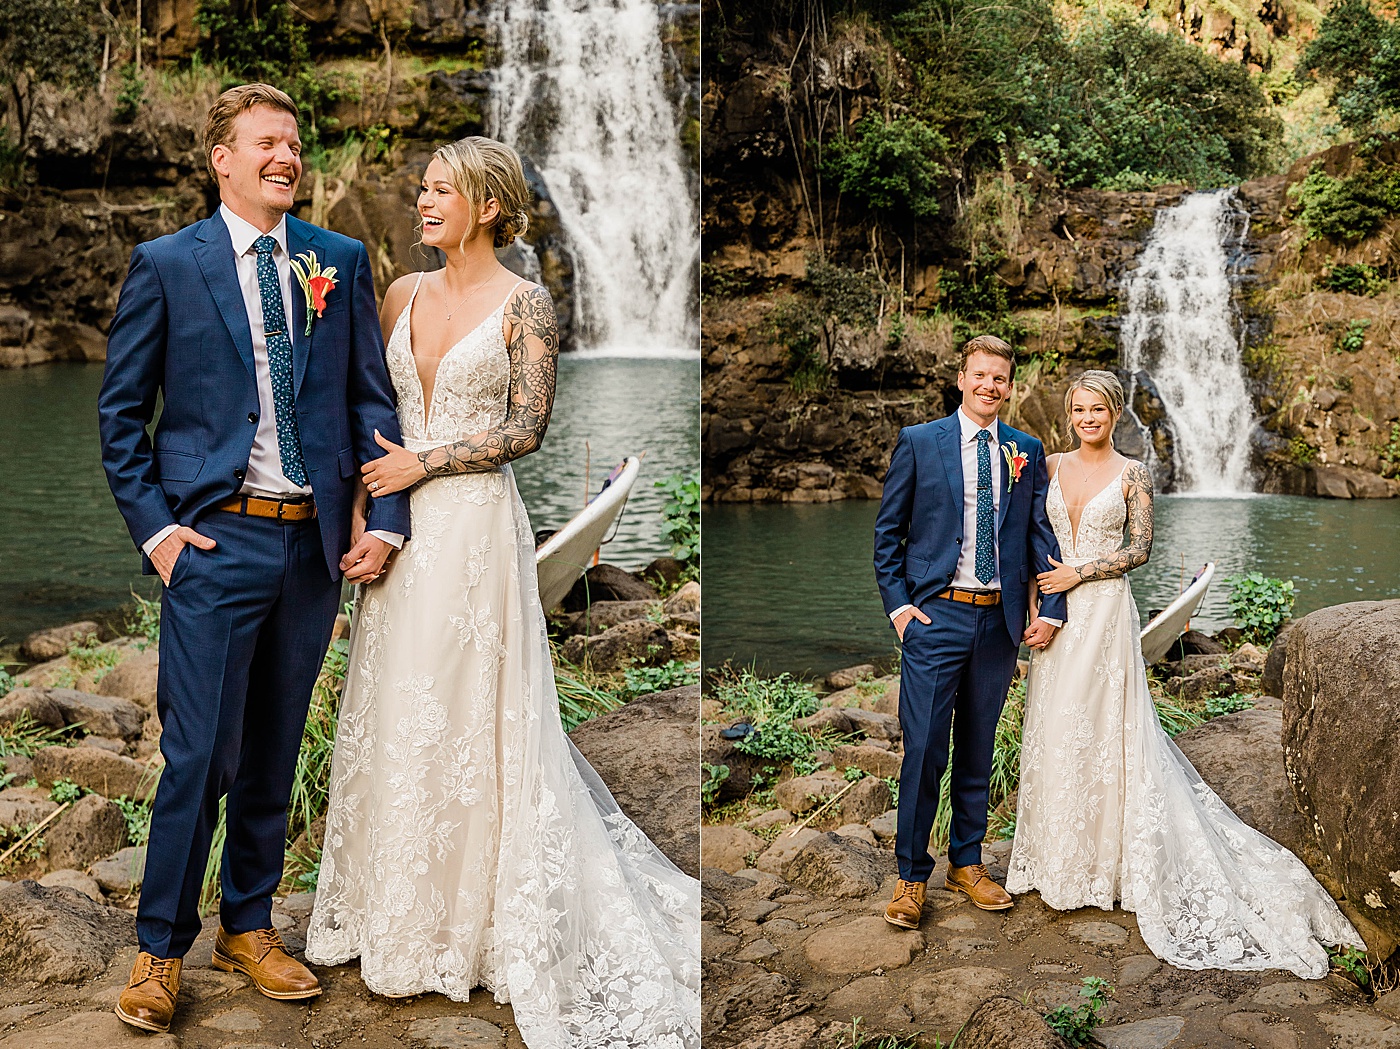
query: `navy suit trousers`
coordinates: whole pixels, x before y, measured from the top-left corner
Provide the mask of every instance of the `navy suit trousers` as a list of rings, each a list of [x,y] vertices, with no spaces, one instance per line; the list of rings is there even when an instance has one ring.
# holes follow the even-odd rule
[[[901,879],[925,883],[936,865],[927,848],[938,810],[941,780],[949,761],[950,729],[952,742],[950,865],[965,866],[981,862],[981,845],[986,833],[989,777],[996,729],[1017,658],[1018,646],[1009,635],[1003,609],[999,605],[980,607],[947,599],[932,599],[920,609],[932,620],[928,626],[912,618],[903,635],[899,713],[904,745],[896,833],[896,855]]]
[[[137,925],[140,948],[159,957],[183,957],[200,931],[199,898],[222,797],[226,797],[226,838],[223,851],[221,923],[231,933],[271,927],[271,898],[282,876],[288,801],[312,690],[328,645],[339,601],[340,581],[329,574],[316,521],[289,523],[216,511],[199,521],[194,528],[218,543],[212,551],[186,546],[178,558],[162,600],[158,703],[165,763],[155,798]]]

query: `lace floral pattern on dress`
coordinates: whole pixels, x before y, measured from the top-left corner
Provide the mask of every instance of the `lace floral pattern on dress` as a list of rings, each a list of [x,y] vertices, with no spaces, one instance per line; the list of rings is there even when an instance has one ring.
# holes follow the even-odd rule
[[[1148,688],[1139,642],[1139,616],[1125,577],[1079,584],[1067,593],[1067,624],[1049,648],[1034,655],[1028,685],[1016,830],[1006,887],[1015,894],[1037,889],[1047,904],[1062,911],[1090,905],[1111,911],[1116,899],[1137,915],[1141,936],[1156,956],[1183,969],[1287,969],[1302,977],[1321,978],[1330,966],[1323,944],[1362,944],[1355,931],[1299,858],[1239,820],[1210,788],[1160,727]],[[1122,544],[1127,508],[1120,483],[1112,483],[1086,504],[1075,537],[1057,477],[1050,482],[1046,510],[1068,564],[1079,564],[1114,553]]]

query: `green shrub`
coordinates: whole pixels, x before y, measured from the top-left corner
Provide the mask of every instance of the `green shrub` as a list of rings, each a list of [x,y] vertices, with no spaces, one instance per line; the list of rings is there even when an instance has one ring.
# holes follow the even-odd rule
[[[115,99],[114,120],[120,124],[130,124],[136,117],[145,99],[145,84],[134,63],[127,63],[122,68],[120,74],[120,87]]]
[[[1316,459],[1317,449],[1309,443],[1303,436],[1296,434],[1290,438],[1288,449],[1290,458],[1297,464],[1304,466],[1311,464]]]
[[[851,133],[828,142],[822,164],[823,175],[835,182],[841,192],[854,197],[874,211],[889,213],[892,217],[906,216],[929,218],[938,213],[937,180],[949,172],[936,158],[947,154],[950,142],[937,131],[916,117],[902,116],[888,120],[873,111],[856,124]]]
[[[1205,701],[1204,714],[1206,720],[1248,709],[1254,706],[1253,700],[1248,696],[1237,692],[1227,696],[1216,696],[1210,697]]]
[[[738,672],[725,672],[715,682],[709,693],[725,709],[733,713],[745,715],[748,721],[757,726],[772,721],[788,722],[809,715],[817,709],[818,699],[812,686],[785,673],[770,678],[760,677],[749,668]]]
[[[630,698],[699,683],[699,663],[686,663],[679,660],[672,660],[660,667],[629,667],[624,672],[624,696]]]
[[[146,844],[148,840],[151,820],[152,800],[136,801],[124,795],[112,800],[121,812],[126,822],[127,838],[130,844],[138,846]]]
[[[702,804],[706,806],[712,806],[718,801],[720,789],[731,773],[728,765],[705,763],[701,766],[707,776],[701,788]]]
[[[1371,320],[1363,319],[1351,322],[1338,338],[1335,347],[1338,352],[1357,353],[1364,347],[1366,330],[1371,326]]]
[[[1305,242],[1321,238],[1345,241],[1357,241],[1375,232],[1386,218],[1400,211],[1400,169],[1383,167],[1340,178],[1329,175],[1317,165],[1304,179],[1289,188],[1288,193],[1299,224],[1306,231]]]
[[[138,651],[144,651],[152,645],[158,645],[160,632],[160,620],[161,606],[159,601],[148,600],[137,594],[133,589],[130,593],[135,605],[134,611],[126,617],[125,629],[135,640],[135,645]]]
[[[1373,296],[1386,286],[1385,278],[1374,268],[1364,263],[1357,264],[1338,264],[1331,267],[1322,282],[1324,287],[1332,291],[1367,296]]]
[[[1291,614],[1296,595],[1293,581],[1267,577],[1256,571],[1241,575],[1230,576],[1225,581],[1232,589],[1227,604],[1246,640],[1259,644],[1267,645],[1271,643]]]
[[[671,544],[672,555],[682,562],[692,576],[698,569],[700,561],[700,476],[698,468],[687,475],[674,474],[653,484],[667,497],[661,512],[663,521],[662,537]]]
[[[1077,1008],[1068,1004],[1059,1006],[1045,1016],[1046,1023],[1071,1045],[1077,1047],[1088,1045],[1093,1038],[1093,1031],[1104,1021],[1100,1013],[1113,989],[1106,980],[1096,977],[1086,977],[1081,980],[1080,997],[1085,1001]]]
[[[1344,947],[1330,946],[1327,951],[1334,968],[1344,974],[1347,979],[1364,989],[1369,989],[1371,982],[1371,975],[1366,962],[1366,950],[1348,946]]]
[[[82,796],[83,790],[74,782],[65,778],[56,781],[50,791],[50,799],[57,804],[61,805],[75,801]]]

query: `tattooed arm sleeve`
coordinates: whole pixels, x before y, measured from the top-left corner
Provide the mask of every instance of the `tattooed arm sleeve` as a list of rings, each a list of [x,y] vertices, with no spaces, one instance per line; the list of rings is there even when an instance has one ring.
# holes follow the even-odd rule
[[[1120,576],[1148,562],[1153,541],[1153,486],[1150,471],[1141,463],[1133,463],[1127,469],[1124,476],[1126,491],[1128,540],[1124,548],[1107,557],[1098,559],[1074,569],[1081,581],[1102,580]]]
[[[551,299],[545,289],[537,287],[514,298],[505,313],[513,333],[507,346],[510,363],[509,407],[502,425],[458,442],[418,453],[428,477],[491,470],[533,452],[540,446],[548,425],[555,392],[559,346],[557,327]]]

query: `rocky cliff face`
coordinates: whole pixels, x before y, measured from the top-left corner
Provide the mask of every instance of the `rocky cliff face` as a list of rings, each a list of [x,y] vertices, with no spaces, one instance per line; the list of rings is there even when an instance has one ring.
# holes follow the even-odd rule
[[[960,402],[955,385],[958,343],[990,325],[1013,333],[1028,357],[1006,418],[1061,451],[1069,446],[1063,420],[1063,394],[1072,377],[1088,367],[1120,367],[1121,293],[1161,209],[1180,203],[1189,189],[1173,185],[1142,192],[1068,190],[1023,168],[1000,176],[1001,186],[956,184],[942,222],[910,244],[906,232],[856,223],[832,235],[831,199],[823,217],[797,175],[784,110],[788,60],[780,40],[769,54],[736,45],[707,67],[704,102],[704,374],[702,419],[706,498],[724,501],[822,501],[876,496],[899,427],[947,414]],[[1250,220],[1234,280],[1247,368],[1257,416],[1252,466],[1263,491],[1351,498],[1400,495],[1400,369],[1392,333],[1400,298],[1388,290],[1372,297],[1324,290],[1322,276],[1340,262],[1392,267],[1394,229],[1388,226],[1353,247],[1305,239],[1293,219],[1288,191],[1315,164],[1343,176],[1361,163],[1349,144],[1299,161],[1287,173],[1245,183],[1237,195]],[[1132,392],[1135,422],[1126,419],[1117,437],[1127,455],[1156,454],[1159,487],[1171,489],[1171,428],[1150,377],[1119,370]],[[964,322],[952,314],[948,278],[962,275],[971,243],[990,243],[998,255],[992,276],[1005,313]],[[873,307],[856,323],[821,298],[810,271],[821,241],[825,259],[877,274],[866,286]],[[836,51],[823,75],[843,78],[854,108],[875,83],[861,72],[861,55]],[[791,318],[800,306],[816,313],[817,348],[794,352]],[[967,216],[988,200],[993,218],[975,227]],[[1361,345],[1340,338],[1357,324],[1366,333]]]

